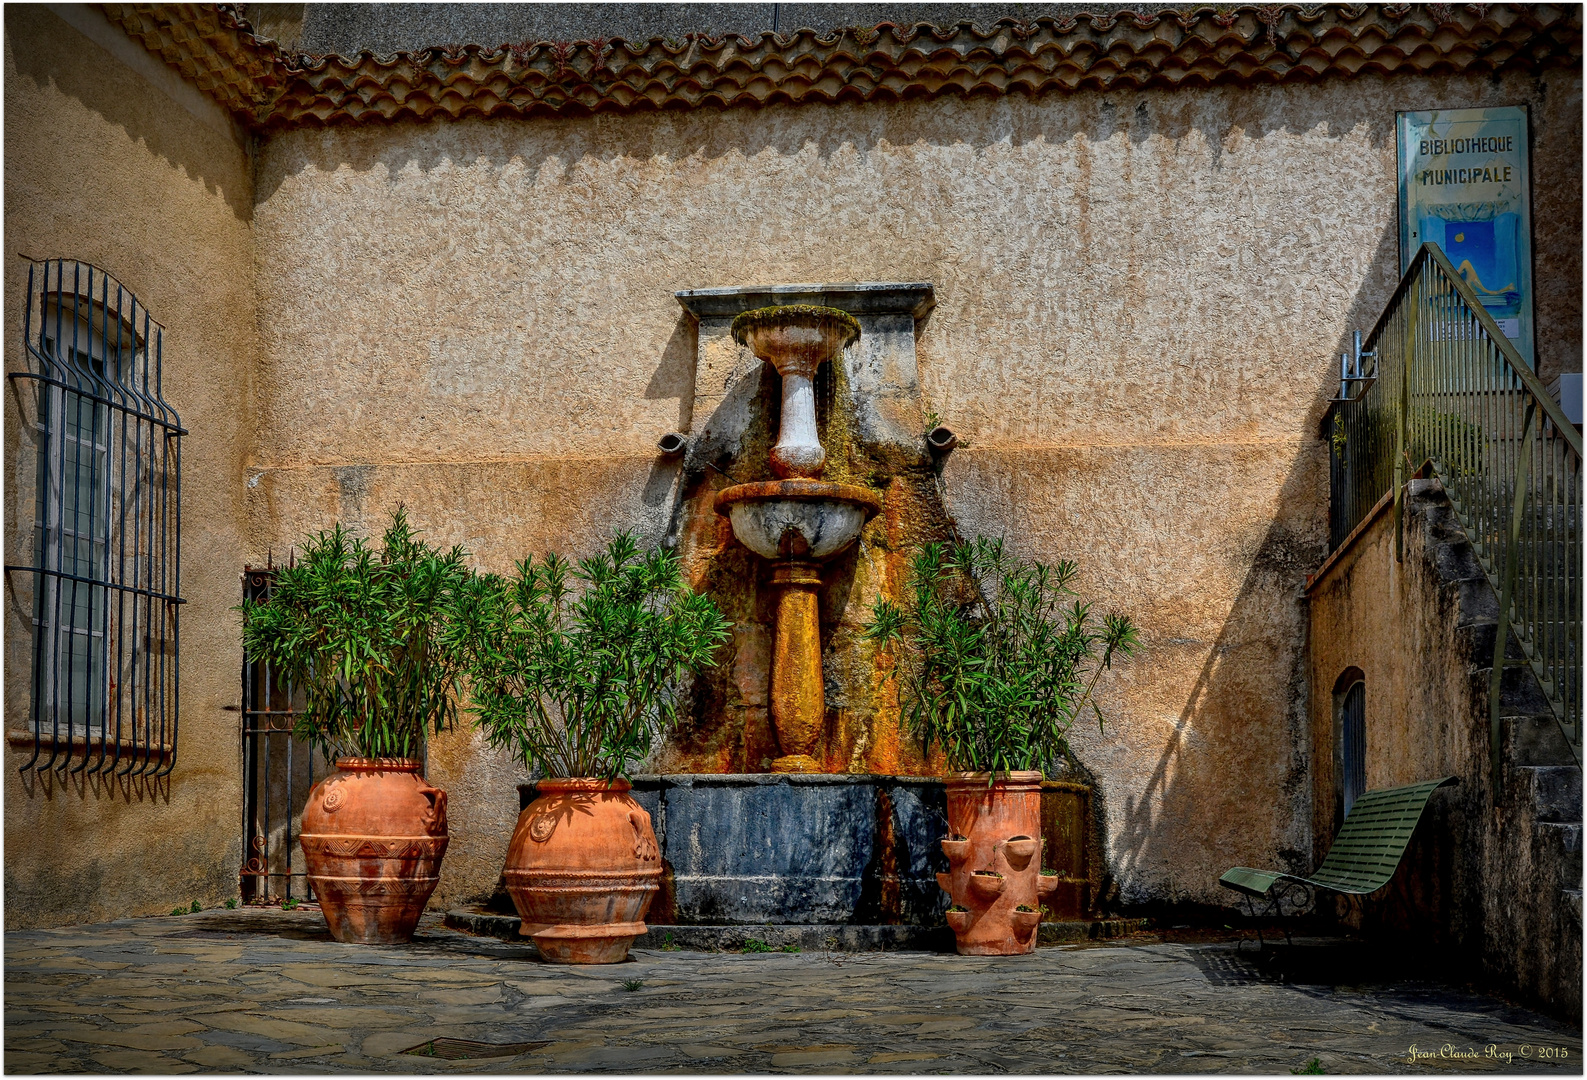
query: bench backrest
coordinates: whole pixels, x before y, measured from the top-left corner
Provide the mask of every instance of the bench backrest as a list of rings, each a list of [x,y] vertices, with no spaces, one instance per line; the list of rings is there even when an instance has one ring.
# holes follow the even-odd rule
[[[1432,792],[1442,786],[1456,782],[1456,777],[1450,777],[1399,787],[1366,792],[1356,799],[1329,852],[1311,880],[1342,892],[1365,894],[1375,891],[1391,879],[1403,856]]]

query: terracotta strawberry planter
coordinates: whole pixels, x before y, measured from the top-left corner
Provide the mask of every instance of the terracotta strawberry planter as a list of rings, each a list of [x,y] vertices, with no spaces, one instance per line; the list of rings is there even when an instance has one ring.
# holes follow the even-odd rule
[[[352,943],[387,944],[408,941],[437,883],[441,861],[448,844],[445,791],[429,786],[420,774],[421,763],[410,760],[347,758],[337,761],[338,772],[319,782],[310,792],[304,812],[300,840],[310,882],[334,939]]]
[[[987,773],[958,773],[946,779],[949,836],[941,845],[950,862],[950,872],[937,876],[955,905],[967,910],[949,912],[948,923],[956,934],[958,953],[969,955],[1015,955],[1034,950],[1039,922],[1040,863],[1040,773],[1035,771],[1010,772],[989,787]]]
[[[629,782],[582,778],[540,780],[537,798],[522,811],[509,847],[503,878],[522,920],[520,933],[533,939],[545,960],[562,963],[615,963],[624,960],[635,937],[645,932],[644,915],[660,884],[661,862],[649,815],[629,794]]]

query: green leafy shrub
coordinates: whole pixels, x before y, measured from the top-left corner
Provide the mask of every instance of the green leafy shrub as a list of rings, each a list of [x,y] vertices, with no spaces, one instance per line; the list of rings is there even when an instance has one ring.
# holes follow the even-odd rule
[[[363,539],[352,539],[340,524],[305,541],[297,562],[277,572],[268,601],[242,603],[244,648],[250,661],[266,660],[306,696],[293,733],[321,749],[327,757],[414,758],[421,755],[427,732],[443,730],[456,720],[456,656],[439,645],[455,595],[471,577],[460,546],[445,553],[418,540],[399,507],[377,550]]]
[[[224,907],[229,910],[235,910],[238,906],[238,902],[236,898],[228,898],[224,903]]]
[[[753,938],[746,938],[743,943],[741,950],[744,953],[764,953],[772,951],[772,947],[762,940]]]
[[[686,677],[706,667],[730,633],[730,625],[710,597],[692,592],[683,582],[677,553],[658,548],[641,551],[632,535],[621,534],[599,555],[572,565],[557,555],[521,561],[513,578],[487,574],[475,576],[459,590],[455,616],[445,634],[447,649],[464,659],[471,709],[492,747],[505,748],[547,776],[617,778],[650,753],[656,735],[676,725],[680,692]]]
[[[1043,768],[1063,755],[1065,733],[1089,706],[1101,727],[1104,718],[1092,695],[1102,672],[1138,646],[1138,631],[1125,615],[1096,616],[1090,605],[1073,598],[1078,565],[1068,559],[1052,565],[1017,558],[1006,551],[1001,541],[982,537],[971,543],[927,544],[915,553],[903,603],[878,598],[864,636],[896,654],[909,725],[925,751],[939,744],[954,771],[995,773]]]

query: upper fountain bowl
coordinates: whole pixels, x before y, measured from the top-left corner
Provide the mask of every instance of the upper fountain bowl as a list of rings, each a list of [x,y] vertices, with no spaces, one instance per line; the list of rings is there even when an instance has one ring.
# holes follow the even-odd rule
[[[734,319],[731,329],[735,341],[750,348],[755,356],[770,363],[785,377],[791,374],[813,377],[817,368],[860,337],[860,325],[853,316],[839,309],[808,305],[782,305],[751,310],[742,313]]]
[[[736,537],[763,558],[823,560],[843,550],[857,538],[865,523],[881,509],[882,501],[879,493],[860,486],[801,479],[740,484],[721,491],[716,498],[716,511],[729,517]]]

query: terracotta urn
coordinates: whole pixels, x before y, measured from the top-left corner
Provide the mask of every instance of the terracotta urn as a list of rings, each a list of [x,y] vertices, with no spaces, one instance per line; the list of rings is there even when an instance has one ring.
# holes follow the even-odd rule
[[[439,868],[448,843],[445,791],[429,785],[420,774],[421,763],[414,760],[346,758],[337,761],[337,772],[316,784],[309,794],[302,821],[300,840],[306,863],[308,881],[318,899],[332,936],[340,942],[373,944],[408,942],[438,881]]]
[[[969,955],[1015,955],[1034,951],[1040,919],[1041,869],[1040,811],[1042,774],[1037,771],[1017,771],[1004,774],[989,785],[988,773],[956,773],[946,780],[947,814],[950,833],[941,843],[950,865],[949,873],[938,874],[938,882],[950,895],[953,905],[946,917],[956,936],[958,953]]]
[[[522,811],[510,843],[504,872],[505,884],[523,922],[519,932],[533,940],[546,960],[559,963],[616,963],[624,960],[634,939],[645,932],[644,914],[660,886],[661,862],[656,838],[648,812],[632,798],[628,781],[591,778],[558,778],[538,782],[538,797]]]

